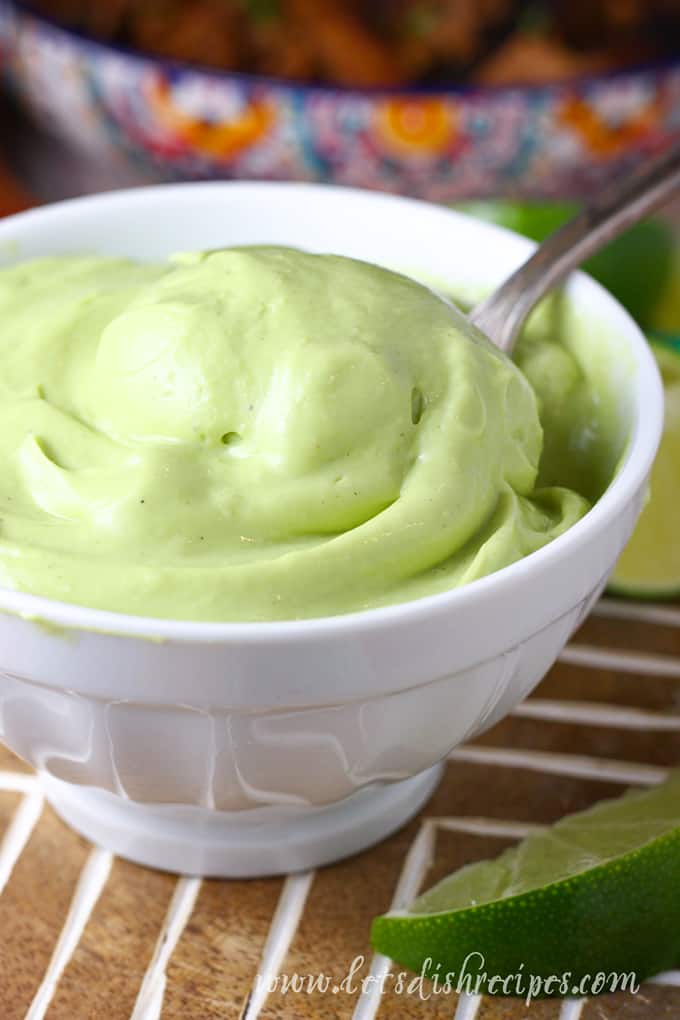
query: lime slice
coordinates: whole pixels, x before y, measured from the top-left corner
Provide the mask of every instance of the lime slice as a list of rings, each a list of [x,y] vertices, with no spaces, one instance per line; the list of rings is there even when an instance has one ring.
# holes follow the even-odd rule
[[[680,335],[680,244],[677,244],[669,273],[665,277],[664,284],[658,297],[649,320],[645,325],[649,328],[659,332],[676,336]]]
[[[395,911],[374,919],[371,938],[375,948],[404,966],[442,981],[449,975],[453,988],[465,973],[481,979],[476,992],[525,995],[529,975],[543,980],[538,995],[579,994],[579,984],[598,973],[635,976],[637,981],[680,964],[680,770],[663,784],[646,792],[633,792],[563,819],[552,827],[536,832],[495,859],[472,864],[450,875],[416,900],[409,911]],[[524,989],[509,978],[524,974]],[[599,991],[594,983],[587,993]]]
[[[618,562],[608,588],[613,592],[643,599],[675,597],[680,594],[680,543],[678,539],[678,506],[680,502],[680,348],[653,340],[652,345],[664,382],[665,404],[664,430],[659,450],[651,473],[650,498],[640,517],[633,535]]]
[[[668,296],[672,289],[673,276],[680,263],[672,227],[658,220],[648,220],[634,226],[585,263],[583,268],[611,292],[644,327],[653,328],[658,320],[668,323],[677,304]],[[565,202],[519,202],[496,200],[461,203],[458,208],[462,211],[482,219],[499,224],[540,242],[577,212],[579,206]],[[672,327],[665,325],[657,328],[667,329]]]

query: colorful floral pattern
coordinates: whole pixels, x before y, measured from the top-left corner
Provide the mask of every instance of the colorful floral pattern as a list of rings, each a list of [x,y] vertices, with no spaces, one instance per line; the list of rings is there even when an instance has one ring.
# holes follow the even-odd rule
[[[487,195],[578,196],[680,135],[680,64],[540,88],[464,89],[435,92],[404,91],[388,93],[310,87],[165,63],[87,40],[20,10],[11,0],[0,0],[0,66],[25,105],[49,128],[103,159],[124,158],[158,178],[236,178],[319,180],[404,193],[440,201]]]

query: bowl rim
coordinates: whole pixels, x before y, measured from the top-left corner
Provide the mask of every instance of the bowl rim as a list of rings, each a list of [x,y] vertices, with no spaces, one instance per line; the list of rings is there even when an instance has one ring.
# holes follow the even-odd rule
[[[573,273],[567,285],[570,292],[589,293],[628,336],[626,349],[634,365],[634,411],[627,442],[614,478],[590,510],[568,530],[535,552],[497,571],[456,588],[403,602],[336,615],[276,621],[194,621],[134,615],[94,608],[0,587],[0,611],[60,630],[77,630],[164,641],[171,640],[183,643],[263,643],[347,635],[418,622],[427,617],[449,615],[462,603],[483,602],[490,594],[511,596],[519,583],[552,567],[556,562],[571,555],[592,533],[601,534],[633,499],[649,473],[662,432],[663,420],[663,391],[661,377],[649,344],[631,316],[602,286],[583,272]],[[364,189],[294,182],[204,181],[129,188],[64,200],[0,219],[0,236],[20,225],[55,220],[85,207],[129,203],[133,213],[135,202],[144,202],[163,195],[170,199],[179,193],[245,189],[277,193],[283,201],[291,193],[326,194],[336,202],[346,198],[394,206],[395,217],[399,206],[469,221],[481,235],[512,237],[519,255],[528,253],[537,245],[510,230],[430,202]]]
[[[609,83],[616,84],[622,78],[646,74],[661,74],[680,69],[680,55],[669,56],[584,75],[575,74],[559,80],[532,85],[524,83],[483,84],[463,82],[444,84],[363,87],[292,79],[279,76],[216,68],[198,62],[162,56],[124,44],[108,42],[77,28],[63,24],[56,18],[37,9],[31,0],[0,0],[0,9],[5,8],[23,17],[28,17],[89,47],[120,55],[138,62],[148,62],[175,74],[179,72],[208,76],[225,82],[238,83],[248,87],[267,86],[281,91],[337,94],[341,97],[349,96],[376,99],[404,97],[408,98],[505,97],[522,93],[533,96]]]

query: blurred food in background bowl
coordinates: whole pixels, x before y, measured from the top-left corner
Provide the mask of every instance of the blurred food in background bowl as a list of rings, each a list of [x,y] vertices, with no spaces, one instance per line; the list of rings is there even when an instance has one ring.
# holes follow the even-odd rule
[[[680,8],[676,0],[632,0],[623,7],[615,0],[522,2],[512,0],[327,0],[111,0],[106,5],[76,0],[40,0],[40,8],[13,0],[0,0],[0,65],[20,100],[42,124],[104,161],[120,155],[157,178],[225,178],[320,180],[405,193],[441,201],[485,195],[580,196],[680,134],[680,59],[676,54]]]

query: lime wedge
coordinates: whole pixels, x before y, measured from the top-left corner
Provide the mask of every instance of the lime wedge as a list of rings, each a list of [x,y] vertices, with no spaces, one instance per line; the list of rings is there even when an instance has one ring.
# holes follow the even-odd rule
[[[525,994],[529,976],[543,979],[534,995],[580,994],[580,983],[599,973],[635,976],[637,981],[680,964],[680,770],[659,786],[644,792],[635,791],[559,821],[555,826],[536,832],[495,859],[472,864],[450,875],[416,900],[409,911],[395,911],[374,919],[371,938],[375,948],[404,966],[442,982],[448,974],[454,988],[464,972],[482,979],[475,991],[493,994]],[[525,975],[524,990],[510,977]],[[595,984],[587,992],[598,993]],[[612,991],[611,983],[600,990]]]
[[[664,382],[665,404],[664,430],[659,450],[651,473],[650,498],[641,515],[633,535],[618,562],[608,588],[613,592],[643,599],[675,597],[680,593],[680,544],[678,540],[678,506],[680,502],[680,347],[652,340],[652,345]]]
[[[667,223],[653,219],[635,225],[584,264],[583,268],[611,292],[643,327],[651,328],[659,321],[666,323],[659,329],[668,329],[678,303],[669,296],[673,290],[673,278],[680,264],[673,230]],[[576,204],[565,202],[518,202],[507,200],[480,201],[459,204],[458,209],[473,216],[504,226],[539,242],[563,224],[579,210]]]

